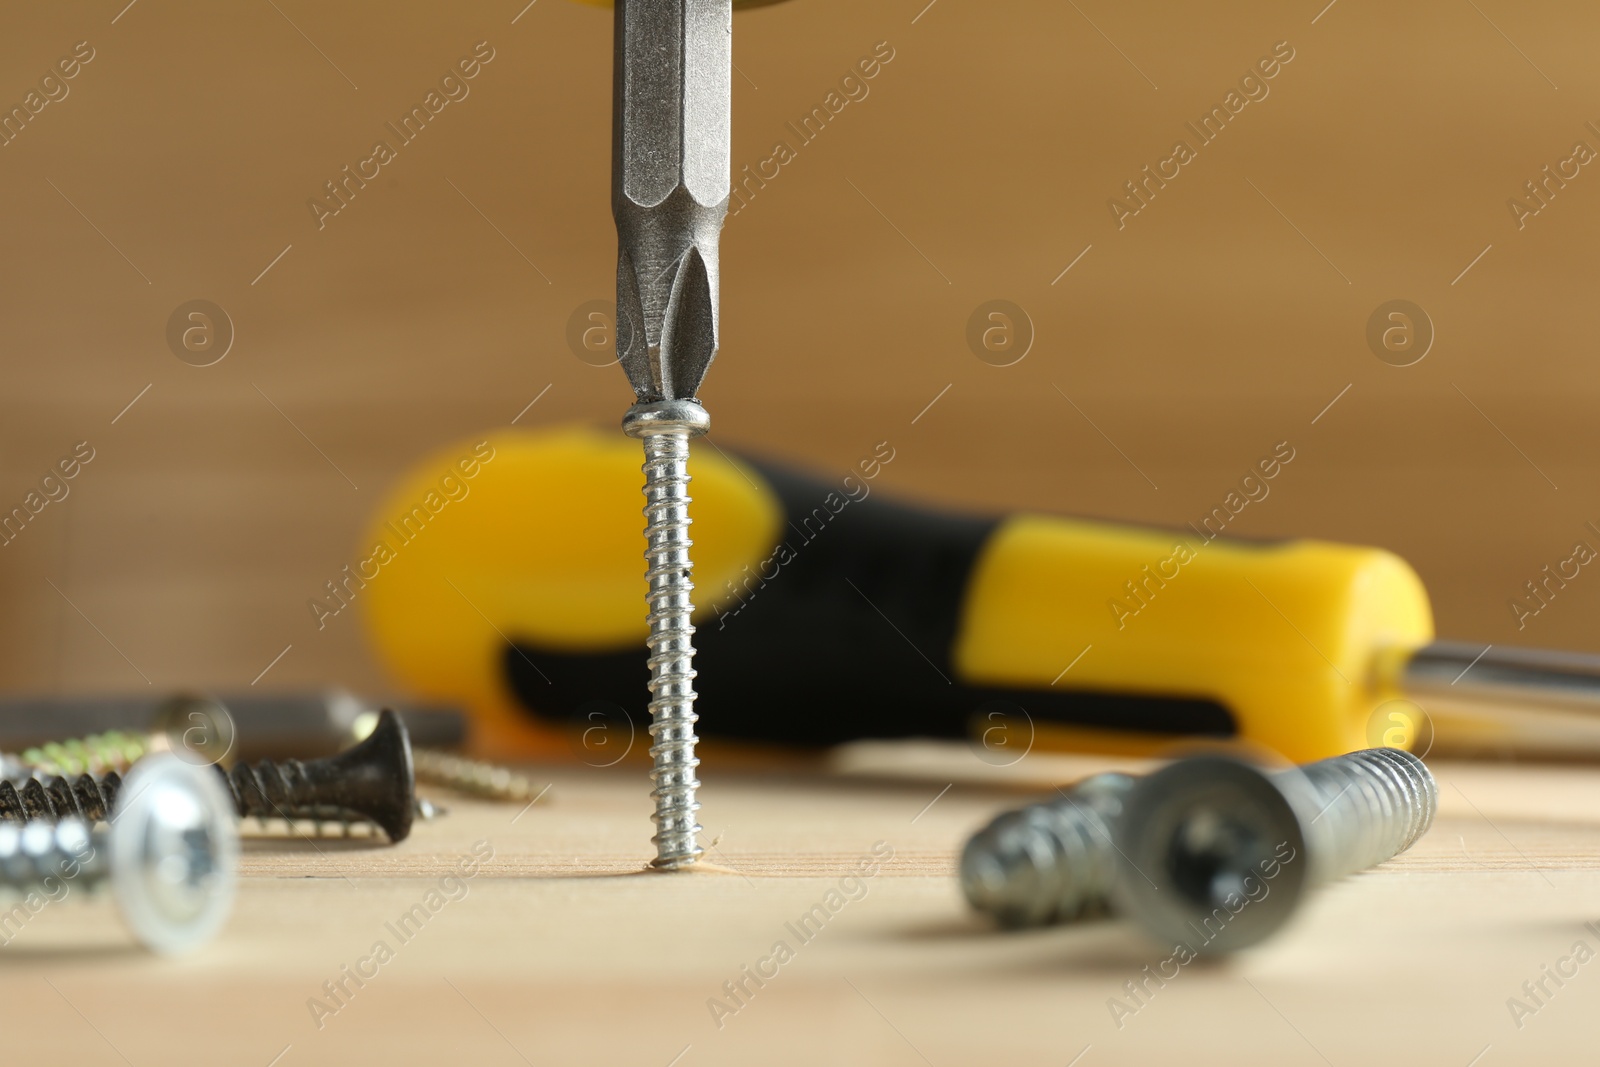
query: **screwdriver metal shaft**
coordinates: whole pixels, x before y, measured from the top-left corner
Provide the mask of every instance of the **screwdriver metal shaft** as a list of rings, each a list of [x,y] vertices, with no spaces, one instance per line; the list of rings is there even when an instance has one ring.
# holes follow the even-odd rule
[[[616,347],[637,400],[623,418],[623,430],[643,441],[647,529],[649,652],[657,869],[678,869],[692,865],[700,856],[697,822],[693,645],[687,462],[690,438],[706,433],[710,421],[696,394],[718,347],[719,239],[730,192],[732,0],[617,0],[615,4],[613,210],[619,236]]]

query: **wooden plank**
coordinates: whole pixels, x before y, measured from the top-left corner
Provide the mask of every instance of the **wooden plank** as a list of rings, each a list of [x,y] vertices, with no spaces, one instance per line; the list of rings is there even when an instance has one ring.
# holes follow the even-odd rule
[[[679,877],[641,871],[650,853],[647,784],[638,769],[535,768],[553,789],[531,809],[444,797],[451,811],[396,848],[363,841],[251,839],[235,918],[215,944],[186,960],[152,960],[130,947],[106,900],[48,906],[0,951],[0,980],[21,1052],[114,1062],[111,1044],[132,1062],[266,1063],[289,1045],[282,1063],[423,1062],[442,1056],[486,1062],[672,1063],[748,1063],[1071,1062],[1138,1063],[1205,1050],[1208,1058],[1307,1064],[1409,1056],[1465,1065],[1487,1045],[1507,1060],[1574,1054],[1587,1048],[1600,984],[1585,965],[1559,989],[1541,971],[1596,937],[1600,789],[1583,770],[1442,763],[1440,821],[1409,855],[1319,893],[1280,938],[1226,963],[1189,965],[1160,987],[1143,975],[1171,954],[1114,921],[1025,933],[994,933],[968,914],[951,875],[964,836],[1025,793],[1018,782],[949,782],[949,775],[869,774],[858,757],[850,774],[723,774],[708,768],[703,796],[713,868]],[[1542,977],[1552,995],[1516,1028],[1505,1002]],[[381,941],[393,956],[359,987],[340,969],[368,958]],[[783,941],[794,954],[760,987],[744,975]],[[872,877],[846,880],[879,841],[894,853]],[[796,924],[833,891],[843,900],[819,930]],[[911,749],[902,763],[956,765],[964,752]],[[494,851],[470,879],[451,880],[478,841]],[[177,1034],[209,1043],[206,1051],[172,1052]],[[322,983],[343,981],[350,994],[330,997]],[[748,992],[733,1000],[723,982],[743,982]],[[1137,1001],[1126,982],[1145,983]]]

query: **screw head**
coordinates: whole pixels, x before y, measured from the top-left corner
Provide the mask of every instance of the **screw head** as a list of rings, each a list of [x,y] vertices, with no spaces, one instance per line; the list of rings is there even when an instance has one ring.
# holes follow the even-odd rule
[[[1120,839],[1118,894],[1121,910],[1163,943],[1182,943],[1198,954],[1229,953],[1268,938],[1291,917],[1311,879],[1303,813],[1309,798],[1296,795],[1303,780],[1296,772],[1276,773],[1232,757],[1207,755],[1178,761],[1140,780],[1128,796],[1117,831]]]
[[[229,915],[234,894],[239,847],[234,806],[214,770],[168,755],[152,755],[140,761],[123,783],[109,829],[113,893],[131,930],[145,946],[168,955],[187,951],[211,939]]]
[[[416,813],[414,764],[409,736],[401,719],[391,708],[379,711],[375,726],[364,740],[335,757],[301,764],[300,773],[324,803],[358,813],[382,828],[394,844],[408,837]]]

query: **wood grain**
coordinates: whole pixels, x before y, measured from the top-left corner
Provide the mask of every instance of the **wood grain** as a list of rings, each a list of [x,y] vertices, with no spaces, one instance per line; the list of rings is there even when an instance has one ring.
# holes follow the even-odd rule
[[[1599,822],[1586,772],[1442,763],[1440,820],[1408,855],[1319,892],[1280,937],[1225,964],[1187,967],[1117,1026],[1107,1002],[1136,1006],[1122,986],[1171,954],[1113,920],[1029,933],[994,933],[967,913],[952,876],[960,841],[1057,769],[1024,761],[1002,782],[985,766],[969,782],[907,774],[906,763],[978,764],[957,747],[838,774],[730,775],[708,769],[703,797],[714,869],[679,876],[646,873],[649,798],[639,769],[534,768],[552,790],[530,809],[437,795],[452,810],[394,848],[359,841],[251,836],[235,918],[215,944],[181,961],[152,960],[133,948],[105,900],[48,906],[0,951],[0,980],[14,1049],[90,1062],[237,1063],[289,1063],[568,1062],[668,1064],[688,1046],[681,1063],[877,1063],[1070,1062],[1147,1063],[1156,1057],[1200,1054],[1200,1062],[1338,1063],[1409,1056],[1465,1065],[1487,1045],[1504,1061],[1579,1056],[1600,990],[1586,965],[1517,1029],[1505,1002],[1583,941],[1596,947]],[[781,939],[794,956],[718,1027],[710,1007]],[[393,954],[341,1007],[322,990],[382,941]],[[840,886],[862,888],[804,943],[792,925]],[[842,883],[880,840],[894,852],[874,877]],[[469,880],[447,881],[478,841],[494,853]],[[420,926],[394,926],[439,891]],[[339,1011],[314,1015],[312,998]]]

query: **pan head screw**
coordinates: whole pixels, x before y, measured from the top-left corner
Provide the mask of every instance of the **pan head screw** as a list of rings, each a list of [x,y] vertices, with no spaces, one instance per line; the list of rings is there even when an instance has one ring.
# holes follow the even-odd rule
[[[107,832],[113,893],[131,930],[147,946],[161,953],[181,953],[209,940],[219,930],[231,910],[238,857],[238,835],[232,801],[214,772],[174,757],[152,756],[140,762],[123,783],[119,806]]]
[[[153,755],[141,761],[124,782],[108,828],[93,828],[93,820],[73,815],[58,821],[49,818],[0,824],[0,885],[23,894],[43,888],[56,900],[63,887],[90,892],[108,881],[127,926],[141,943],[162,954],[184,952],[211,938],[225,921],[232,904],[238,855],[238,835],[232,802],[215,773],[168,755]]]

